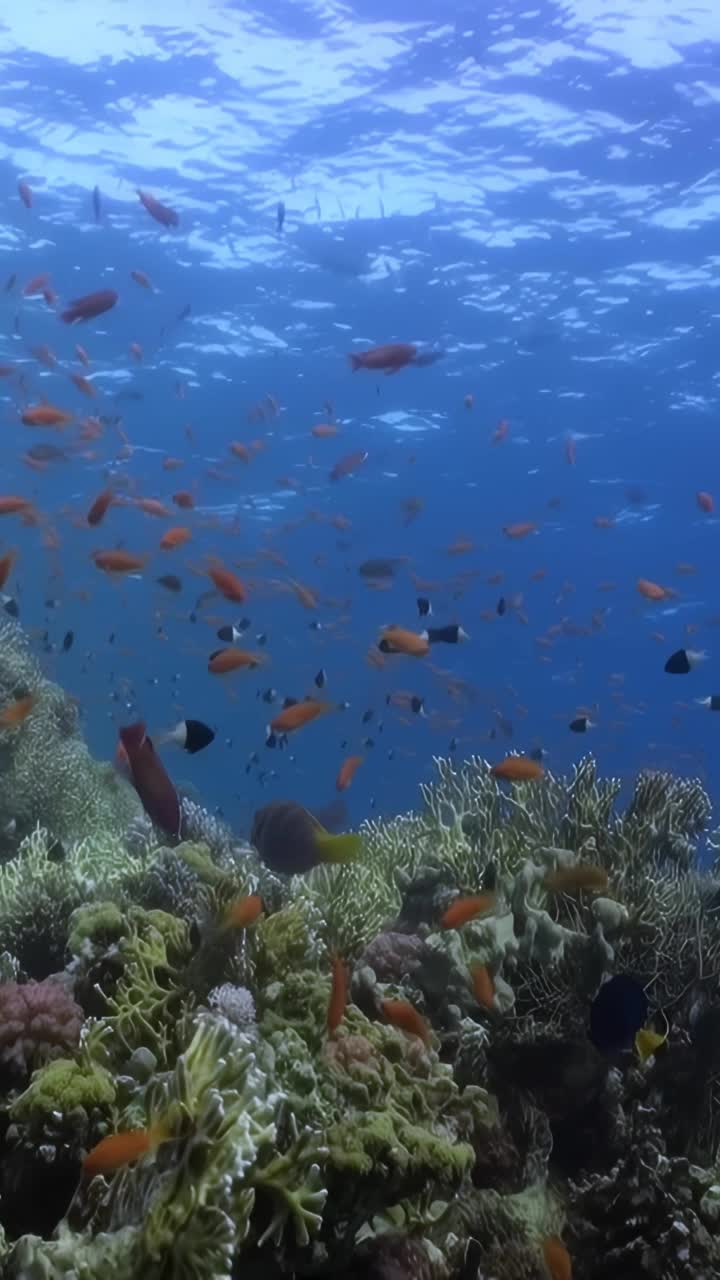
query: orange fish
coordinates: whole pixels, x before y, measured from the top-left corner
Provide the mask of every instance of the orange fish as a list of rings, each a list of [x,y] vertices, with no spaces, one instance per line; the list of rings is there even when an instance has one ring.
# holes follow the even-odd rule
[[[364,761],[364,757],[357,755],[346,758],[338,772],[335,785],[337,791],[344,791],[350,786],[358,770]]]
[[[33,194],[31,189],[27,183],[23,181],[19,181],[17,187],[20,198],[26,209],[30,209],[32,207],[33,199]]]
[[[711,494],[705,491],[698,491],[696,495],[696,501],[699,509],[705,513],[711,513],[714,509],[714,500]]]
[[[161,501],[151,498],[140,498],[135,500],[134,505],[144,513],[157,518],[169,518],[171,514],[169,510]]]
[[[504,780],[516,782],[535,780],[541,778],[544,774],[544,770],[541,764],[530,757],[511,755],[492,767],[490,772],[494,777]]]
[[[50,369],[55,369],[57,365],[57,358],[54,353],[47,345],[41,344],[31,348],[31,354],[41,363]]]
[[[464,397],[463,403],[466,410],[470,410],[473,409],[475,402],[475,396],[471,393],[467,393]]]
[[[162,1142],[167,1141],[169,1136],[164,1126],[159,1125],[148,1129],[139,1129],[105,1136],[84,1158],[82,1168],[85,1175],[92,1178],[98,1174],[109,1174],[149,1153],[153,1152]]]
[[[509,429],[509,421],[505,419],[501,419],[498,424],[496,429],[493,435],[491,443],[494,445],[501,443],[507,436]]]
[[[605,528],[605,529],[614,527],[615,521],[613,517],[600,515],[593,518],[593,525],[597,528]]]
[[[113,502],[114,498],[114,493],[110,490],[105,490],[95,499],[90,508],[86,517],[87,523],[91,526],[96,526],[101,523],[108,509]]]
[[[368,453],[366,450],[358,450],[344,456],[334,465],[329,474],[329,478],[333,481],[337,481],[343,477],[351,475],[361,467],[367,461]]]
[[[266,660],[263,655],[246,651],[230,646],[212,653],[208,661],[208,671],[212,674],[222,675],[241,669],[254,669],[264,664]]]
[[[570,1256],[567,1249],[560,1238],[555,1234],[543,1240],[543,1255],[546,1266],[552,1280],[572,1280],[572,1266]]]
[[[50,278],[49,273],[42,273],[29,280],[22,290],[24,296],[28,297],[37,295],[42,293],[44,288],[48,285]]]
[[[337,435],[339,430],[336,424],[328,423],[322,423],[314,425],[311,429],[311,435],[316,438],[322,439],[331,438]]]
[[[16,551],[10,551],[0,559],[0,590],[4,587],[13,569],[16,558]]]
[[[167,530],[160,539],[160,548],[164,550],[170,550],[178,548],[186,544],[191,538],[191,530],[183,526],[176,526]]]
[[[230,444],[229,449],[230,453],[235,457],[246,463],[249,463],[251,456],[250,452],[247,446],[239,442],[234,441]]]
[[[675,595],[675,592],[652,581],[643,578],[639,578],[636,584],[636,588],[639,594],[648,599],[654,601],[663,601]]]
[[[290,585],[295,594],[297,599],[303,608],[310,610],[316,609],[318,605],[318,599],[317,594],[308,587],[297,581],[291,578]]]
[[[495,984],[487,966],[478,963],[473,965],[470,970],[471,981],[475,997],[480,1005],[489,1010],[494,1010]]]
[[[16,700],[0,711],[0,728],[5,729],[18,727],[25,721],[35,705],[36,697],[33,693]]]
[[[224,917],[223,926],[227,928],[236,928],[243,929],[256,922],[264,909],[264,904],[261,896],[257,894],[251,894],[242,897],[230,906]]]
[[[608,885],[608,875],[604,868],[593,864],[577,864],[573,866],[561,867],[549,872],[543,879],[543,887],[552,892],[565,893],[570,893],[582,890],[587,890],[597,892],[606,892]]]
[[[365,352],[348,354],[348,360],[353,372],[363,369],[374,371],[384,370],[386,376],[393,374],[414,361],[418,353],[415,345],[401,342],[387,344],[369,349]]]
[[[399,999],[386,999],[381,1002],[382,1012],[389,1023],[395,1027],[409,1034],[419,1037],[427,1048],[431,1042],[430,1028],[427,1022],[418,1012],[410,1002]]]
[[[21,420],[25,426],[42,427],[60,427],[70,423],[74,416],[50,404],[43,403],[26,408],[21,415]]]
[[[503,527],[502,532],[510,539],[517,540],[525,537],[532,533],[537,532],[537,525],[532,522],[518,522],[520,523],[511,524]]]
[[[143,361],[144,355],[143,350],[141,346],[138,342],[134,341],[129,344],[129,353],[139,362]]]
[[[441,917],[440,924],[443,929],[458,928],[480,915],[495,910],[495,896],[492,892],[478,895],[459,897],[449,906]]]
[[[25,514],[33,511],[33,507],[29,499],[13,495],[0,496],[0,515]]]
[[[347,970],[341,958],[333,952],[331,956],[332,974],[331,990],[327,1013],[327,1027],[328,1035],[332,1036],[340,1024],[344,1015],[347,1004],[348,994],[348,975]]]
[[[101,551],[93,552],[92,558],[97,568],[110,574],[134,573],[142,571],[146,562],[146,557],[138,556],[121,549]]]
[[[247,598],[247,591],[241,580],[231,571],[221,566],[217,568],[211,568],[206,571],[217,589],[223,597],[235,603],[243,603]]]
[[[96,395],[96,390],[93,384],[81,374],[71,372],[69,376],[76,387],[81,393],[91,398]]]
[[[569,465],[575,465],[577,456],[577,451],[576,440],[572,436],[567,438],[565,445],[565,452],[566,460]]]
[[[180,491],[172,495],[172,500],[180,509],[193,509],[195,505],[195,501],[193,495],[188,491]]]
[[[163,470],[168,471],[176,470],[182,468],[184,464],[183,460],[169,456],[164,459],[162,464]]]
[[[79,344],[76,344],[75,349],[76,354],[81,363],[86,367],[90,367],[90,359],[88,354],[84,347]]]
[[[288,733],[296,730],[314,721],[324,714],[334,709],[333,704],[314,699],[307,699],[301,702],[293,703],[283,708],[270,722],[270,730],[274,733]]]
[[[179,222],[179,216],[175,210],[163,204],[151,194],[136,188],[139,199],[152,218],[165,227],[177,226]]]
[[[139,270],[131,270],[130,275],[131,277],[138,285],[147,290],[152,290],[153,287],[149,278],[145,273]]]
[[[427,637],[405,629],[394,624],[390,624],[382,630],[378,645],[381,652],[386,653],[402,654],[406,656],[423,657],[429,653],[430,647]]]

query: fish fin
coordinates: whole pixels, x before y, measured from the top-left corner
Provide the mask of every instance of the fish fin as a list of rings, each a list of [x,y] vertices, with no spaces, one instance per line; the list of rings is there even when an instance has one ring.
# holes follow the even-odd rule
[[[333,864],[352,862],[359,856],[362,849],[362,838],[355,834],[348,834],[334,835],[320,828],[316,832],[314,836],[314,843],[321,862]]]
[[[664,1044],[667,1039],[669,1027],[664,1034],[656,1032],[651,1026],[646,1026],[637,1031],[635,1038],[635,1048],[641,1062],[643,1063],[653,1056],[657,1050]]]
[[[169,1117],[167,1116],[154,1122],[148,1129],[148,1139],[149,1149],[152,1153],[163,1143],[169,1140],[172,1135],[172,1129],[169,1122]]]

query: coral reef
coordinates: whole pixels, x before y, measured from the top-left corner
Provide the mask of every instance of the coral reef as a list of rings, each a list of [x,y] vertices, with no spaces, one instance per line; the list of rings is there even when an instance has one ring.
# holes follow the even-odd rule
[[[282,879],[194,800],[183,799],[187,840],[171,851],[143,818],[87,817],[56,858],[54,820],[27,832],[15,856],[0,869],[0,1078],[0,1268],[12,1280],[168,1279],[331,1280],[539,1280],[571,1270],[575,1280],[705,1279],[720,1274],[720,892],[716,870],[703,870],[701,855],[711,807],[699,782],[642,773],[626,809],[619,810],[620,781],[600,778],[588,757],[570,775],[505,785],[475,757],[459,766],[441,759],[418,812],[362,824],[363,854],[357,864]],[[628,975],[647,995],[651,1051],[640,1054],[631,1040],[606,1053],[589,1034],[589,1012],[600,986],[612,975]],[[228,907],[248,894],[260,894],[264,911],[246,928],[228,925]],[[103,1138],[124,1155],[93,1176],[83,1174],[83,1156]],[[456,927],[446,910],[467,896],[473,900]]]
[[[13,841],[27,836],[38,823],[48,830],[55,841],[65,843],[80,840],[96,829],[106,838],[120,837],[141,807],[134,791],[112,766],[93,760],[80,734],[78,705],[61,687],[47,679],[31,651],[27,637],[19,625],[7,616],[0,617],[0,708],[29,695],[34,699],[30,714],[19,726],[0,729],[0,833],[12,832],[12,838],[4,834],[5,850],[0,846],[0,854],[14,847]]]
[[[12,981],[0,984],[0,1064],[11,1067],[21,1076],[25,1076],[33,1065],[73,1048],[78,1044],[83,1023],[83,1012],[69,994],[63,982],[47,978],[40,982],[32,980],[22,984]]]

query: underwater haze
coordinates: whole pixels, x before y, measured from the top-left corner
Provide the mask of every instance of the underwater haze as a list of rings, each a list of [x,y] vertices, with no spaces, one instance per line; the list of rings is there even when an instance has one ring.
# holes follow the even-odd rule
[[[113,759],[120,727],[142,719],[153,738],[189,717],[213,727],[216,740],[193,756],[171,742],[160,749],[171,777],[247,835],[257,806],[289,797],[318,810],[342,797],[348,823],[413,807],[435,756],[478,754],[496,764],[510,751],[531,752],[562,773],[592,748],[602,773],[629,778],[647,767],[698,777],[717,795],[712,764],[720,722],[702,700],[720,692],[720,605],[717,598],[718,384],[720,5],[701,0],[686,9],[668,0],[472,3],[437,0],[297,0],[255,4],[213,0],[23,0],[0,17],[1,274],[3,475],[0,492],[33,505],[1,522],[0,556],[15,552],[4,587],[48,673],[78,698],[92,752]],[[414,633],[458,624],[468,636],[416,656],[383,652],[377,643],[389,623]],[[244,621],[236,642],[263,662],[222,676],[207,670],[221,628]],[[324,715],[284,736],[266,731],[285,699],[325,701]],[[413,345],[403,367],[352,369],[349,358],[392,343]],[[118,293],[112,309],[69,325],[59,318],[72,301],[103,289]],[[139,572],[107,574],[90,557],[108,549],[140,557]],[[242,581],[244,601],[225,599],[207,575],[219,562]],[[114,500],[98,526],[86,523],[91,503],[108,488]],[[62,411],[56,426],[25,425],[39,405]],[[341,764],[363,757],[351,787],[337,791]],[[189,530],[189,541],[165,551],[159,541],[171,527]],[[676,651],[689,651],[686,673],[664,670]]]

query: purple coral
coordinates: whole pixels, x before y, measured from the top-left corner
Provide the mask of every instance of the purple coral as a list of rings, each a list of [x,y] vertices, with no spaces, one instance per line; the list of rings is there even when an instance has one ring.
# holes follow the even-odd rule
[[[77,1046],[84,1019],[83,1012],[61,982],[49,978],[39,982],[33,980],[23,984],[11,981],[0,984],[0,1062],[26,1074],[38,1063],[63,1054]]]
[[[368,945],[359,962],[359,966],[371,966],[379,982],[398,982],[405,976],[411,976],[417,972],[427,958],[427,949],[423,940],[415,935],[389,931],[385,931],[374,938]]]

